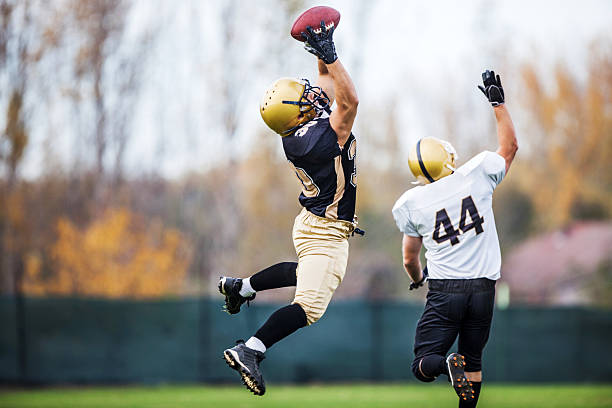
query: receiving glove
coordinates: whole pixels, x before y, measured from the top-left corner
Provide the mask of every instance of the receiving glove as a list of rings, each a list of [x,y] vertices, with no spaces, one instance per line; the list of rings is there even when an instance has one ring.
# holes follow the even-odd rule
[[[495,75],[494,71],[486,70],[482,75],[484,87],[479,85],[478,87],[483,93],[494,107],[504,104],[505,100],[504,93],[499,75]]]
[[[307,32],[300,33],[305,40],[304,48],[309,52],[321,59],[326,64],[330,64],[336,61],[337,57],[333,40],[334,26],[327,30],[324,22],[322,19],[321,24],[321,29],[320,33],[315,33],[311,26],[306,26]]]

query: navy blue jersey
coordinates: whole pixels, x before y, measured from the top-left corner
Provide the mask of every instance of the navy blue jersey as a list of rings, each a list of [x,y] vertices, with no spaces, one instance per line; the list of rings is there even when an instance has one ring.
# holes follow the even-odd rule
[[[286,156],[303,186],[303,190],[299,197],[300,204],[315,215],[326,218],[353,221],[355,209],[356,189],[356,167],[355,163],[356,149],[356,139],[352,133],[343,148],[339,147],[336,133],[329,124],[329,117],[325,118],[317,118],[307,123],[292,135],[282,138],[283,146]]]

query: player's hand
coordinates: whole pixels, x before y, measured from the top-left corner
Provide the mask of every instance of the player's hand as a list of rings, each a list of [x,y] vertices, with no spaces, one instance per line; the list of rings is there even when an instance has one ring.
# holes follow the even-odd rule
[[[336,61],[337,57],[333,40],[334,26],[327,30],[324,22],[322,19],[321,24],[321,33],[315,33],[311,26],[306,26],[307,32],[300,33],[305,40],[304,48],[309,52],[321,59],[326,64],[330,64]]]
[[[484,87],[479,85],[478,88],[482,91],[489,101],[494,107],[504,104],[505,100],[504,93],[499,75],[495,75],[494,71],[486,70],[482,75]]]
[[[428,278],[428,271],[426,266],[422,273],[422,277],[420,281],[416,282],[411,282],[409,289],[410,290],[417,289],[423,286],[427,280]]]

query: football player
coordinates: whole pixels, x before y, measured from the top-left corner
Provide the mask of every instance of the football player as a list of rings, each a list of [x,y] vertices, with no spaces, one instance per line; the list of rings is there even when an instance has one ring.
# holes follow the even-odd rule
[[[228,365],[239,372],[247,388],[256,395],[263,395],[266,387],[258,364],[263,360],[265,351],[277,342],[301,328],[314,323],[324,314],[334,292],[344,277],[348,258],[348,238],[354,232],[359,232],[354,221],[356,190],[356,140],[351,131],[357,111],[358,97],[351,78],[337,57],[333,40],[333,28],[327,30],[321,21],[321,32],[316,32],[309,26],[304,34],[306,50],[318,57],[319,74],[316,86],[312,86],[309,81],[284,78],[278,80],[266,91],[260,106],[260,113],[266,124],[282,137],[282,143],[289,164],[303,186],[299,201],[303,208],[295,220],[292,234],[298,262],[287,262],[276,264],[246,279],[222,277],[219,282],[219,290],[225,297],[226,310],[231,314],[238,313],[242,304],[254,299],[256,291],[296,285],[295,297],[292,303],[274,312],[258,331],[245,342],[239,340],[236,346],[225,350],[223,354]],[[335,99],[336,107],[332,112],[330,108]]]
[[[496,152],[483,151],[459,168],[454,167],[458,155],[450,143],[430,137],[419,140],[409,153],[409,167],[421,185],[406,191],[394,205],[392,212],[398,227],[403,234],[402,250],[404,267],[412,281],[410,290],[420,288],[427,280],[429,288],[425,308],[416,330],[412,370],[417,379],[429,383],[441,374],[447,375],[459,398],[459,407],[476,407],[482,382],[481,360],[483,348],[488,340],[494,304],[495,282],[500,276],[501,256],[492,208],[492,192],[506,175],[518,148],[514,127],[507,109],[500,77],[492,71],[482,73],[483,85],[479,87],[493,107],[497,125],[498,147]],[[427,267],[422,270],[419,258],[422,245],[426,248]],[[458,336],[458,352],[446,355]]]

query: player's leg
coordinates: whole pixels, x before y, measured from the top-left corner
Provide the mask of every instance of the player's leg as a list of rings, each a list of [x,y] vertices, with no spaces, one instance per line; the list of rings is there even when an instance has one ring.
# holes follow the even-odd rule
[[[306,326],[306,315],[299,305],[289,305],[274,312],[262,327],[246,343],[240,339],[235,346],[224,351],[223,356],[229,366],[240,373],[241,377],[247,388],[256,395],[263,395],[265,391],[265,383],[259,365],[264,358],[264,353],[268,347],[302,327]],[[267,268],[244,280],[224,277],[219,281],[219,289],[225,296],[225,303],[227,311],[232,314],[239,312],[241,305],[245,302],[254,299],[256,291],[296,285],[296,262],[283,262]]]
[[[427,305],[423,317],[419,323],[415,343],[415,359],[413,363],[413,371],[418,379],[427,382],[432,381],[437,375],[444,374],[448,375],[451,385],[459,397],[466,400],[472,398],[473,394],[472,385],[465,375],[464,371],[465,363],[464,357],[458,353],[452,353],[445,358],[445,355],[457,336],[467,308],[468,295],[465,291],[465,285],[469,286],[469,282],[465,280],[430,280]]]
[[[482,382],[482,352],[489,338],[490,329],[494,306],[494,281],[483,279],[479,279],[473,281],[473,287],[469,299],[467,312],[459,334],[459,352],[465,356],[465,375],[472,383],[474,399],[460,400],[459,407],[464,408],[476,407],[480,393]]]
[[[332,294],[344,275],[348,257],[348,227],[342,230],[343,234],[332,228],[327,228],[324,221],[320,221],[304,223],[304,218],[314,218],[303,211],[296,219],[294,227],[294,242],[299,259],[298,276],[302,273],[311,277],[311,279],[297,279],[296,298],[293,303],[274,312],[259,330],[245,343],[239,343],[235,348],[224,350],[224,356],[229,366],[239,371],[246,386],[257,395],[263,395],[265,388],[263,377],[259,369],[259,363],[263,358],[263,353],[274,344],[299,329],[317,320],[326,308]],[[316,287],[316,292],[325,292],[326,296],[315,296],[316,302],[298,301],[302,292],[310,293]],[[240,360],[240,352],[246,359]],[[327,278],[332,274],[337,278]]]
[[[298,216],[296,223],[298,230],[294,230],[294,240],[299,260],[297,271],[296,293],[293,303],[274,312],[259,330],[245,343],[248,347],[264,352],[274,344],[293,333],[300,328],[315,322],[324,314],[334,292],[342,280],[344,276],[348,259],[348,230],[338,230],[331,226],[326,225],[327,221],[318,219],[310,220],[307,224],[303,224]]]
[[[290,335],[299,329],[318,320],[324,312],[331,298],[333,292],[341,280],[334,272],[330,273],[330,268],[335,270],[340,266],[326,255],[306,256],[300,262],[298,276],[305,275],[310,277],[302,280],[304,284],[298,279],[294,303],[275,311],[261,327],[246,343],[240,342],[235,347],[224,351],[224,357],[229,366],[239,372],[247,388],[257,395],[265,394],[265,384],[258,364],[263,360],[265,351],[277,342]],[[302,305],[307,306],[308,314]],[[344,270],[347,265],[344,261]]]
[[[271,266],[260,271],[248,278],[244,279],[221,276],[218,284],[218,288],[221,294],[225,295],[225,310],[230,314],[235,314],[239,312],[243,303],[252,301],[255,297],[256,292],[271,289],[294,286],[296,285],[296,262],[283,262]]]
[[[447,374],[446,354],[454,342],[458,334],[459,330],[462,311],[462,294],[449,293],[431,289],[432,287],[443,283],[429,282],[430,289],[427,295],[427,300],[423,314],[418,323],[415,337],[414,350],[415,358],[412,364],[412,371],[416,378],[424,382],[431,382],[441,374]]]
[[[334,293],[344,277],[348,261],[349,246],[348,237],[353,228],[352,224],[343,221],[331,220],[318,217],[306,212],[304,212],[294,226],[293,236],[295,248],[299,258],[296,291],[293,303],[301,306],[306,313],[308,326],[319,320],[325,312]]]
[[[296,286],[297,280],[297,262],[282,262],[267,268],[259,272],[247,279],[250,286],[253,291],[257,292],[272,289]]]
[[[246,342],[239,340],[236,346],[225,350],[223,354],[226,361],[229,366],[239,372],[243,381],[249,390],[256,395],[263,395],[265,392],[265,383],[259,365],[264,358],[265,351],[275,343],[288,336],[300,328],[307,325],[306,315],[303,309],[297,304],[292,304],[281,308],[274,312],[257,332],[250,338]]]
[[[334,248],[328,247],[328,254],[314,254],[301,257],[298,269],[298,281],[295,296],[293,303],[302,307],[306,314],[308,326],[313,324],[321,318],[325,312],[335,291],[343,279],[345,274],[348,257],[348,242],[345,240],[334,245]]]

